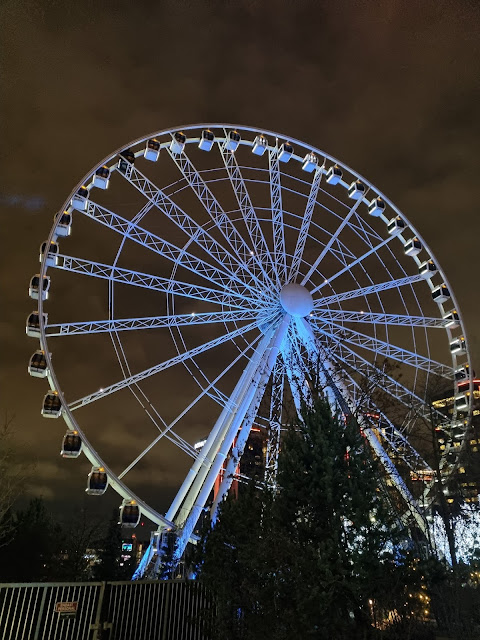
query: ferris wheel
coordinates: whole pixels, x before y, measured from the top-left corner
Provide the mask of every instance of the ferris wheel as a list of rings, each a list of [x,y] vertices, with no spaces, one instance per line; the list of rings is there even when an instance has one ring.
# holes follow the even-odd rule
[[[212,513],[233,482],[246,480],[238,467],[253,428],[265,441],[265,483],[274,485],[281,432],[287,420],[287,405],[299,409],[308,392],[309,369],[315,364],[322,387],[333,408],[355,413],[363,433],[385,468],[389,484],[403,497],[407,512],[421,528],[425,526],[425,507],[434,472],[415,447],[424,422],[431,419],[431,385],[450,389],[455,398],[452,416],[436,415],[444,437],[442,468],[446,474],[457,465],[471,411],[473,378],[465,332],[452,289],[425,241],[396,206],[367,180],[322,150],[280,134],[241,126],[210,124],[161,131],[126,145],[97,165],[70,194],[40,249],[40,270],[30,281],[29,296],[39,303],[27,320],[26,333],[41,342],[28,364],[30,375],[47,378],[50,388],[41,407],[44,417],[63,417],[67,426],[60,453],[67,459],[84,454],[92,466],[87,479],[87,494],[102,495],[110,485],[122,498],[120,520],[124,526],[136,526],[142,516],[175,535],[177,558],[195,536],[195,528],[216,484]],[[140,574],[145,571],[159,545],[157,536],[141,564]]]

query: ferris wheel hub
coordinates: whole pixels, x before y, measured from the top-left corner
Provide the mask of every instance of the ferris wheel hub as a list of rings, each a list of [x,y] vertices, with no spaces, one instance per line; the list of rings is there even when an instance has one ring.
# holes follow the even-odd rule
[[[313,310],[314,306],[312,295],[304,286],[294,283],[289,283],[283,287],[280,293],[280,301],[283,308],[286,312],[295,317],[305,317]]]

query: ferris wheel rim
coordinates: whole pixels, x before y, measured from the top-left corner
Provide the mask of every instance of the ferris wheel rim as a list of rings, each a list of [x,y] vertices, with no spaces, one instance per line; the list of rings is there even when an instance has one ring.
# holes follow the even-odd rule
[[[84,177],[89,178],[95,171],[99,167],[111,160],[123,149],[137,145],[155,136],[171,134],[180,130],[187,131],[204,128],[220,129],[232,128],[253,133],[272,135],[282,140],[286,140],[299,145],[305,150],[320,154],[326,160],[339,165],[361,180],[388,204],[390,208],[408,222],[408,227],[415,235],[421,239],[423,245],[431,257],[435,260],[435,256],[416,229],[399,209],[381,192],[363,176],[332,156],[304,142],[267,130],[242,125],[220,124],[209,124],[189,125],[167,129],[139,138],[120,148],[112,155],[107,157]],[[104,467],[108,469],[91,445],[79,427],[77,421],[73,418],[59,386],[55,371],[51,364],[43,318],[43,300],[41,295],[38,301],[40,319],[40,326],[41,336],[40,343],[45,352],[53,384],[51,388],[62,395],[62,405],[71,421],[82,434],[82,439],[91,456],[100,461]],[[450,290],[453,304],[458,310],[458,305],[452,289],[443,271],[439,268],[443,280]],[[72,192],[61,210],[66,210],[71,199],[77,190],[86,180],[82,180]],[[47,268],[45,255],[41,265],[40,274],[41,278],[46,274]],[[469,342],[467,339],[467,349],[466,360],[471,364]],[[55,223],[50,232],[47,242],[51,241],[55,234]],[[124,497],[135,495],[130,489],[126,488]],[[463,331],[465,337],[466,333],[461,316],[460,321]],[[473,389],[472,376],[470,376],[470,394]],[[110,477],[116,477],[109,469]],[[162,520],[161,514],[154,513]],[[143,511],[143,506],[141,511],[149,517],[147,512]],[[138,503],[144,502],[138,499]],[[451,334],[447,328],[447,333]]]

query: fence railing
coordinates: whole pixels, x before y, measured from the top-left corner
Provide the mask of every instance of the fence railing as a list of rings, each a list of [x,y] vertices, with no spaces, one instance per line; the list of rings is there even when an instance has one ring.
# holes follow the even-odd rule
[[[211,600],[200,583],[193,581],[137,581],[132,582],[45,583],[0,584],[0,627],[2,640],[208,640],[207,621],[213,610]]]

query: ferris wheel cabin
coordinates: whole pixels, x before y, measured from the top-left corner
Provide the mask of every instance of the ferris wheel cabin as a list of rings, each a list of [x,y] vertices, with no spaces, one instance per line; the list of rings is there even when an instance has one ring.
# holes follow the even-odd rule
[[[422,245],[418,238],[414,237],[405,243],[404,247],[404,251],[405,255],[412,257],[418,255],[422,249]]]
[[[144,159],[154,162],[158,161],[160,152],[160,143],[157,139],[153,138],[148,140],[144,152]]]
[[[436,287],[432,290],[432,296],[433,300],[439,304],[443,303],[450,299],[451,297],[450,293],[447,286],[443,282],[443,284]]]
[[[60,398],[57,391],[50,391],[44,396],[43,406],[41,411],[41,415],[48,418],[56,418],[60,417],[62,410],[62,406]]]
[[[31,356],[28,367],[28,374],[34,377],[45,378],[48,373],[47,360],[46,362],[45,352],[42,350],[38,350]]]
[[[31,278],[29,288],[28,292],[31,299],[39,300],[40,292],[41,289],[42,300],[48,300],[48,293],[50,286],[50,276],[43,276],[41,286],[40,285],[40,274],[36,274]]]
[[[72,218],[71,213],[65,211],[62,213],[57,213],[54,217],[54,219],[57,223],[55,231],[56,235],[62,237],[66,237],[71,234]]]
[[[211,130],[208,129],[204,130],[203,129],[198,146],[199,149],[205,151],[211,151],[214,143],[215,137]]]
[[[72,198],[71,203],[73,208],[82,211],[86,211],[88,206],[88,199],[89,193],[88,189],[83,185]]]
[[[458,328],[460,325],[459,317],[458,313],[455,309],[450,311],[443,314],[443,318],[445,321],[445,327],[452,329]]]
[[[108,477],[106,472],[104,468],[100,467],[92,466],[91,470],[87,477],[87,484],[86,493],[89,495],[103,495],[107,489],[108,483]]]
[[[181,132],[176,132],[173,136],[170,146],[170,151],[174,154],[180,155],[179,154],[183,153],[185,147],[186,141],[186,136]]]
[[[450,342],[450,350],[452,354],[457,355],[463,355],[467,353],[465,339],[462,335],[461,337],[455,339]]]
[[[359,200],[363,198],[366,192],[366,187],[361,181],[357,180],[357,181],[352,182],[348,189],[348,196],[350,199]]]
[[[290,143],[286,142],[287,143],[282,144],[279,150],[278,156],[278,160],[282,162],[287,163],[290,159],[294,152],[294,148],[293,147]]]
[[[437,273],[437,268],[435,264],[432,260],[428,260],[420,265],[419,270],[420,275],[421,275],[426,279],[428,279],[432,277]]]
[[[268,144],[266,137],[262,135],[259,135],[255,138],[252,149],[252,153],[258,156],[263,156],[267,148]]]
[[[386,207],[385,203],[382,198],[378,197],[371,201],[368,207],[368,212],[370,216],[376,217],[380,217],[385,211]]]
[[[44,256],[47,251],[46,261],[46,265],[50,267],[56,266],[58,263],[58,259],[59,247],[57,243],[51,240],[48,247],[48,253],[47,250],[47,242],[43,242],[40,247],[39,262],[41,263]]]
[[[137,504],[134,500],[124,499],[120,508],[120,524],[124,527],[133,528],[137,526],[140,520],[141,515],[140,510]]]
[[[235,130],[230,130],[227,135],[227,140],[225,144],[225,149],[232,152],[235,152],[240,144],[241,138],[240,134]]]
[[[27,336],[32,337],[38,338],[41,334],[40,329],[40,319],[39,312],[35,311],[30,314],[27,319],[26,326],[26,332]],[[44,326],[47,322],[48,317],[46,313],[42,313]]]
[[[454,373],[455,377],[455,380],[459,383],[469,378],[469,367],[468,363],[466,363],[456,368]]]
[[[389,221],[387,225],[387,231],[389,235],[395,236],[399,234],[404,230],[406,226],[404,221],[399,215]]]
[[[110,171],[107,166],[104,165],[96,170],[93,179],[93,186],[101,189],[106,190],[109,185],[110,175]]]
[[[337,185],[342,179],[343,175],[342,171],[338,165],[334,165],[327,171],[326,178],[326,183],[333,185]]]
[[[63,438],[61,451],[60,455],[65,458],[76,458],[80,455],[82,447],[82,442],[80,437],[77,431],[73,430],[68,430]]]
[[[302,165],[302,170],[308,173],[312,173],[318,165],[318,159],[316,155],[312,153],[308,153],[304,158]]]
[[[135,156],[134,152],[130,149],[125,149],[119,154],[120,156],[117,165],[118,169],[122,174],[126,174],[127,170],[130,165],[134,165],[135,160]]]

